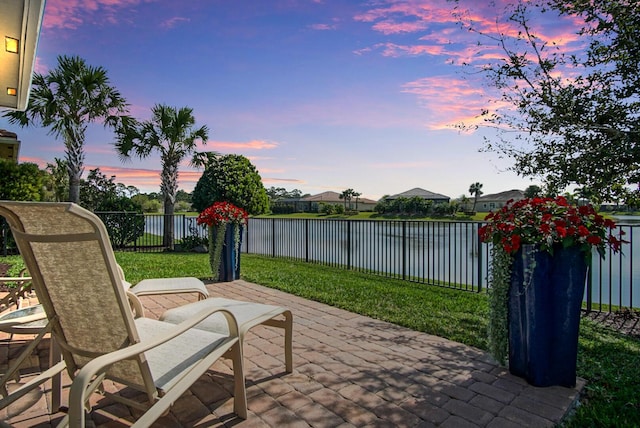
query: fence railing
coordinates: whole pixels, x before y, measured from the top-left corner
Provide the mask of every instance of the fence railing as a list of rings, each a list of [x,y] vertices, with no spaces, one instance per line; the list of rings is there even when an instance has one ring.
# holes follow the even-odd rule
[[[488,274],[491,261],[491,246],[478,241],[478,232],[481,222],[464,222],[389,220],[355,220],[251,218],[247,226],[242,244],[242,252],[295,259],[385,276],[391,278],[475,292],[480,292],[488,286]],[[604,260],[594,251],[584,301],[587,310],[610,312],[625,308],[640,308],[640,239],[635,239],[640,223],[619,225],[627,242],[620,254],[607,253]],[[145,214],[144,219],[144,234],[119,249],[139,251],[165,251],[162,241],[164,220],[169,216]],[[178,246],[184,239],[206,238],[207,231],[205,227],[197,225],[193,216],[174,215],[174,239]]]
[[[334,266],[339,266],[358,271],[383,275],[387,277],[454,288],[479,291],[486,286],[487,259],[477,239],[480,222],[381,221],[373,220],[271,219],[251,218],[242,248],[245,252],[276,257],[285,257]]]
[[[391,278],[470,291],[478,292],[488,287],[488,274],[491,261],[491,245],[481,243],[478,238],[478,230],[483,222],[406,221],[364,220],[339,220],[252,218],[249,223],[243,244],[243,252],[278,257],[285,257],[381,275]],[[635,239],[640,224],[624,224],[617,227],[624,232],[624,239],[629,242],[624,244],[622,253],[615,254],[609,251],[603,259],[594,251],[586,287],[584,301],[586,310],[609,312],[625,308],[640,308],[640,240]]]

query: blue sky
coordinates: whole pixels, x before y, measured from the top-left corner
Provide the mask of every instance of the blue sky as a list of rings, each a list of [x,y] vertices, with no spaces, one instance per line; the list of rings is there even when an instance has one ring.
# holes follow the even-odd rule
[[[129,102],[131,115],[146,120],[154,103],[192,107],[198,124],[210,127],[209,142],[199,149],[246,155],[258,169],[266,188],[273,186],[313,194],[352,188],[370,200],[420,187],[455,198],[468,192],[469,184],[480,181],[486,194],[540,183],[505,171],[511,162],[481,151],[483,135],[492,136],[491,129],[461,134],[451,126],[462,121],[469,124],[487,103],[486,90],[478,76],[465,74],[460,64],[464,61],[478,62],[499,54],[497,49],[477,47],[477,37],[459,28],[451,14],[453,5],[442,0],[195,0],[186,2],[165,0],[47,0],[37,59],[37,71],[44,73],[55,67],[57,55],[78,55],[92,65],[105,67],[112,82]],[[90,127],[85,146],[85,173],[97,167],[108,176],[116,175],[116,181],[137,187],[143,192],[159,192],[159,156],[123,163],[113,149],[113,133],[97,124]],[[39,128],[18,128],[0,117],[0,127],[17,133],[22,142],[19,159],[44,165],[64,156],[63,144]],[[503,6],[475,6],[476,1],[466,0],[461,3],[481,8],[472,12],[479,25],[490,28]],[[544,31],[562,43],[575,43],[575,35],[559,22],[550,22]],[[180,170],[179,188],[190,192],[202,173],[185,164]]]

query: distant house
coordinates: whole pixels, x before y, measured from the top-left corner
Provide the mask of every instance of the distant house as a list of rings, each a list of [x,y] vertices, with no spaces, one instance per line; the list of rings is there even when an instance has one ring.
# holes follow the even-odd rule
[[[484,195],[479,197],[477,201],[476,208],[476,212],[488,212],[496,210],[502,208],[506,203],[508,201],[512,199],[515,200],[520,200],[525,198],[523,191],[515,189],[513,190],[505,191],[500,193]]]
[[[405,192],[385,197],[384,200],[390,201],[401,198],[408,198],[419,197],[423,199],[433,201],[433,203],[450,203],[450,197],[440,194],[436,193],[420,188],[413,188]]]
[[[320,203],[345,205],[345,200],[340,198],[340,194],[336,192],[328,191],[322,193],[305,197],[300,201],[312,203],[312,211],[316,210]],[[359,211],[372,211],[377,203],[376,201],[369,199],[360,197],[358,198],[352,198],[350,204],[352,209],[356,209]],[[349,208],[349,202],[347,202],[347,208]]]
[[[17,134],[0,128],[0,159],[4,159],[12,161],[16,163],[18,162],[18,155],[21,142],[17,138]]]

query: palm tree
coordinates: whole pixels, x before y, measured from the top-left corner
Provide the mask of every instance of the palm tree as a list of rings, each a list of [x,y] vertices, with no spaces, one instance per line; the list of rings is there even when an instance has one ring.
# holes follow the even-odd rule
[[[358,205],[359,199],[362,194],[361,192],[355,192],[355,190],[352,194],[352,197],[355,198],[356,201],[355,210],[358,211]]]
[[[351,202],[354,196],[355,197],[360,196],[360,193],[356,194],[356,192],[351,188],[344,190],[339,196],[340,199],[344,199],[344,203],[345,211],[347,208],[347,202],[349,203],[348,208],[351,209]]]
[[[196,141],[201,140],[205,145],[209,131],[206,125],[195,129],[195,119],[193,115],[193,109],[186,107],[178,108],[157,104],[152,109],[152,119],[141,123],[133,121],[124,124],[117,131],[116,149],[123,160],[130,159],[131,152],[141,159],[148,157],[154,150],[160,153],[162,169],[161,178],[161,194],[163,194],[165,219],[164,223],[163,244],[166,248],[173,248],[174,228],[173,219],[176,195],[178,187],[178,168],[181,161],[188,155],[192,155],[191,164],[198,166],[209,159],[196,151]]]
[[[469,193],[474,197],[474,201],[472,211],[475,211],[478,198],[483,194],[482,190],[483,184],[482,184],[478,182],[471,184],[469,188]]]
[[[339,199],[343,199],[344,201],[344,205],[345,211],[347,208],[347,201],[349,200],[351,193],[351,189],[346,189],[348,190],[344,190],[339,196]]]
[[[57,67],[45,75],[34,73],[31,93],[29,103],[25,111],[10,111],[4,114],[12,124],[17,124],[23,127],[38,124],[50,129],[48,133],[64,140],[66,160],[69,178],[69,201],[79,203],[80,181],[83,172],[85,135],[88,123],[101,120],[105,126],[114,128],[123,121],[127,121],[128,104],[118,91],[111,86],[105,68],[89,66],[81,57],[59,56]]]

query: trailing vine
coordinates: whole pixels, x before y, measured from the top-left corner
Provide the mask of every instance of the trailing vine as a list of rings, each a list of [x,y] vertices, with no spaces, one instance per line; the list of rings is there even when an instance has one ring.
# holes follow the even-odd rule
[[[220,277],[220,267],[222,258],[224,243],[227,227],[233,227],[234,238],[233,249],[229,248],[229,251],[235,250],[234,270],[239,264],[239,258],[240,230],[243,224],[246,224],[248,217],[248,213],[244,210],[228,202],[223,201],[214,203],[199,214],[196,220],[196,224],[205,224],[209,226],[209,259],[213,275],[213,279],[217,281]]]
[[[234,224],[233,227],[234,237],[234,241],[233,239],[234,245],[235,261],[234,266],[238,266],[239,262],[240,255],[240,251],[239,247],[240,243],[240,234],[241,226]]]
[[[489,304],[489,318],[488,331],[489,351],[500,364],[505,365],[508,354],[508,306],[509,292],[511,280],[511,272],[513,260],[512,255],[506,251],[501,245],[494,245],[491,250],[492,258],[491,268],[489,274],[490,287],[488,288]]]
[[[226,230],[226,224],[222,224],[216,227],[209,227],[209,248],[210,264],[212,271],[214,281],[217,281],[219,277],[222,253]]]

